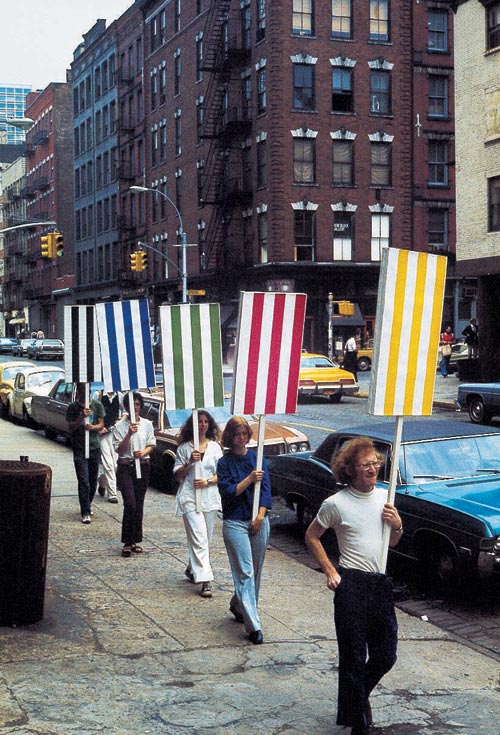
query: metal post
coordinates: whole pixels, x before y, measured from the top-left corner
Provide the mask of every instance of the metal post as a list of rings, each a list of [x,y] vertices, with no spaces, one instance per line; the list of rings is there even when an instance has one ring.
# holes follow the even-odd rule
[[[187,236],[183,229],[182,231],[181,236],[182,257],[181,260],[181,271],[182,293],[182,303],[187,303]]]

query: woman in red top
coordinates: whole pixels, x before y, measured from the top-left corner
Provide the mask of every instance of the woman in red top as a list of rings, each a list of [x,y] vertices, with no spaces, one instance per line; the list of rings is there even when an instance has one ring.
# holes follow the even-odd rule
[[[448,324],[445,328],[444,332],[441,333],[440,338],[440,345],[442,357],[440,365],[440,370],[443,377],[448,377],[448,369],[452,351],[452,346],[454,342],[454,333],[452,332],[451,325]]]

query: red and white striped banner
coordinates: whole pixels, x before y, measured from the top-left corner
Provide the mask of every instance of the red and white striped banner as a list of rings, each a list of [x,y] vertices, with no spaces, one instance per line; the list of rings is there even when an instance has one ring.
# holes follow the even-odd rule
[[[231,412],[239,414],[292,413],[296,411],[298,384],[306,303],[306,294],[241,292]]]

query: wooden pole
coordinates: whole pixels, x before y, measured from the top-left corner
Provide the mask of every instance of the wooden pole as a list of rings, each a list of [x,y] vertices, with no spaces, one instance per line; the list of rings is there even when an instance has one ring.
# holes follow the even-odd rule
[[[129,403],[129,414],[130,422],[135,424],[136,422],[134,400],[133,391],[128,391]],[[142,478],[141,470],[141,466],[140,459],[136,458],[135,461],[135,466],[137,480]],[[131,436],[130,445],[133,456],[134,453],[134,441],[133,443],[134,435]]]
[[[263,452],[265,432],[266,415],[259,415],[259,424],[258,435],[257,450],[256,469],[261,471],[263,460]],[[260,481],[254,484],[254,493],[253,504],[252,521],[256,518],[258,514],[260,503],[260,495],[261,483]]]
[[[396,421],[393,445],[391,459],[391,468],[388,493],[387,502],[394,504],[395,494],[399,464],[399,460],[403,423],[403,416],[397,416]],[[381,561],[380,564],[381,572],[385,573],[387,563],[388,551],[391,529],[389,524],[385,523],[383,528]]]
[[[199,451],[199,438],[198,415],[198,410],[194,408],[192,410],[193,438],[193,443],[195,451]],[[196,488],[195,492],[196,504],[196,511],[199,512],[201,511],[201,500],[200,496],[201,490]],[[201,464],[198,460],[195,464],[195,479],[199,479],[200,475]]]

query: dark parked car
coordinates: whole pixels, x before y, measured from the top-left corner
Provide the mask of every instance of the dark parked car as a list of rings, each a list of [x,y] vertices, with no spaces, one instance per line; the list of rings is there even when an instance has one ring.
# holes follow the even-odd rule
[[[500,383],[464,383],[459,385],[458,390],[457,403],[462,410],[467,411],[472,422],[478,424],[488,424],[494,416],[500,416]]]
[[[43,339],[39,340],[35,340],[33,344],[29,345],[27,355],[29,358],[37,360],[47,359],[60,360],[64,359],[64,343],[58,339]]]
[[[17,339],[12,337],[0,337],[0,353],[11,354],[13,346],[17,343]]]
[[[16,341],[12,348],[12,355],[20,357],[28,357],[28,348],[34,344],[35,340],[31,338],[24,338]]]
[[[66,412],[69,404],[75,400],[76,390],[76,385],[65,381],[63,375],[52,387],[48,395],[35,395],[31,401],[31,416],[33,428],[42,429],[48,438],[54,439],[59,435],[69,438],[71,434],[66,417]],[[102,382],[90,383],[90,395],[99,394],[103,387]]]
[[[454,425],[447,421],[431,421],[424,419],[405,419],[399,464],[395,503],[402,518],[405,531],[399,545],[390,552],[418,561],[440,581],[449,582],[459,575],[480,578],[500,575],[500,431],[461,423]],[[317,512],[323,500],[339,489],[330,468],[331,459],[347,441],[357,436],[368,436],[373,439],[377,449],[387,460],[380,470],[378,484],[388,488],[394,427],[393,420],[380,420],[369,426],[357,427],[330,434],[315,451],[269,458],[272,490],[288,507],[295,508],[299,522],[305,525]]]

